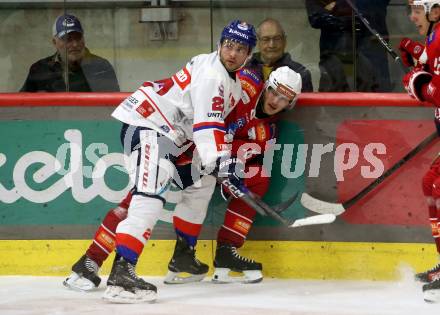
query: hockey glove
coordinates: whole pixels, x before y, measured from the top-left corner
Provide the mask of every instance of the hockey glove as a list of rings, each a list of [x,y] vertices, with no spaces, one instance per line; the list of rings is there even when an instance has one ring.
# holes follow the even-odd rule
[[[233,185],[241,190],[245,190],[244,183],[244,163],[239,159],[235,157],[232,157],[225,160],[220,160],[218,168],[218,177],[223,178],[227,177],[232,185]],[[230,193],[229,189],[223,185],[221,185],[221,194],[224,199],[228,200]]]
[[[414,98],[420,101],[425,101],[422,97],[422,87],[430,82],[432,78],[432,74],[424,71],[421,67],[416,67],[405,75],[402,80],[404,86],[409,95]]]
[[[421,44],[408,38],[403,38],[400,43],[399,46],[400,53],[401,55],[401,59],[404,65],[408,67],[414,66],[414,58],[417,62],[418,61],[424,50],[424,46]]]

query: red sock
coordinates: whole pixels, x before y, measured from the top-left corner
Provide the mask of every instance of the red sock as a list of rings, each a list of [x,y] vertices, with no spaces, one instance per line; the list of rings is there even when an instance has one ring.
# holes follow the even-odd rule
[[[431,224],[432,232],[436,245],[438,254],[440,255],[440,209],[435,209],[435,216],[431,216],[431,208],[430,210],[430,220]]]
[[[92,243],[86,252],[86,255],[93,260],[100,266],[114,249],[115,247],[115,235],[117,225],[127,216],[127,209],[120,207],[116,207],[118,208],[112,209],[108,212],[100,226],[96,232]]]
[[[242,246],[252,225],[255,216],[255,212],[253,209],[244,213],[238,213],[230,209],[233,202],[232,201],[225,214],[224,222],[219,230],[217,240],[218,244],[230,244],[238,248]]]
[[[238,248],[242,246],[252,226],[254,218],[256,214],[255,210],[239,199],[232,199],[228,206],[223,224],[219,230],[217,240],[217,244],[230,244]],[[261,197],[268,191],[269,181],[267,177],[261,176],[264,171],[260,168],[262,172],[257,174],[257,176],[245,179],[245,185],[254,193]]]

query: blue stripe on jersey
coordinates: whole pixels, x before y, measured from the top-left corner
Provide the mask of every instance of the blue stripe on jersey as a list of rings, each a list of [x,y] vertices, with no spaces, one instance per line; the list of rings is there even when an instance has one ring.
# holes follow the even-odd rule
[[[215,129],[220,130],[226,132],[226,127],[220,127],[216,125],[204,125],[206,126],[195,127],[193,128],[193,132],[195,132],[208,129]]]

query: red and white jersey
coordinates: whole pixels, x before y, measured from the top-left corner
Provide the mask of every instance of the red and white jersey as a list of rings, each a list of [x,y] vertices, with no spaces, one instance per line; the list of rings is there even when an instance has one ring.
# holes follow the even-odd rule
[[[242,91],[239,78],[232,79],[222,64],[217,53],[217,51],[210,54],[204,54],[194,57],[185,67],[170,78],[153,82],[145,82],[142,86],[119,105],[112,114],[113,117],[127,124],[146,127],[150,128],[168,137],[179,146],[188,140],[194,141],[203,164],[207,165],[215,162],[218,157],[229,153],[228,148],[225,144],[225,135],[226,129],[224,119],[232,110],[241,97]]]
[[[276,122],[279,118],[279,114],[262,118],[256,118],[256,108],[263,92],[264,84],[263,79],[259,77],[257,73],[250,69],[244,68],[237,73],[243,89],[243,96],[241,102],[226,119],[227,125],[227,136],[230,143],[231,141],[231,148],[232,154],[247,160],[252,159],[259,155],[264,153],[265,149],[276,140]]]
[[[433,75],[431,82],[427,85],[423,87],[422,92],[423,98],[428,102],[433,104],[437,107],[440,107],[440,23],[437,23],[433,28],[431,34],[427,37],[425,45],[425,49],[423,53],[419,58],[419,62],[425,65],[423,69]]]

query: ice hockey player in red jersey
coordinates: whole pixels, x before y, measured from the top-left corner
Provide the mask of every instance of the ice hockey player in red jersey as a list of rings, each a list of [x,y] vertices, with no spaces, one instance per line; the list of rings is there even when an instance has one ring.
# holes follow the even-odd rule
[[[226,118],[227,130],[226,138],[230,141],[232,154],[241,160],[246,161],[244,185],[255,194],[261,197],[265,194],[268,188],[270,175],[266,174],[263,164],[264,151],[268,149],[270,145],[276,141],[276,122],[279,118],[278,114],[285,110],[293,108],[301,91],[302,82],[299,74],[287,67],[281,67],[271,73],[269,79],[265,82],[253,70],[245,68],[238,73],[243,91],[242,104],[237,105],[233,112]],[[242,246],[251,227],[256,213],[255,210],[239,199],[231,198],[225,214],[224,222],[218,233],[217,246],[214,262],[215,271],[212,280],[217,283],[234,282],[254,283],[263,280],[262,264],[241,256],[236,250]],[[173,258],[169,265],[169,271],[164,283],[185,283],[185,279],[179,276],[181,270],[185,270],[188,274],[190,269],[184,267],[174,268]],[[200,213],[196,207],[190,211],[185,211],[186,215],[191,217],[204,217],[206,212]],[[229,277],[229,271],[244,273],[242,277]],[[179,229],[180,219],[173,221],[177,232]],[[226,200],[227,191],[221,187]],[[194,238],[198,237],[198,233],[191,233]],[[185,224],[191,224],[189,217]],[[172,257],[178,257],[176,251]]]
[[[402,60],[407,66],[413,66],[412,70],[403,77],[403,84],[409,95],[418,100],[427,102],[433,104],[436,108],[436,115],[435,121],[437,129],[440,133],[440,114],[439,110],[440,104],[440,22],[440,0],[425,0],[417,1],[409,1],[411,8],[410,19],[417,27],[420,34],[426,36],[426,41],[424,45],[406,38],[402,39],[399,48],[401,52]],[[424,296],[425,300],[431,302],[436,301],[440,301],[440,158],[436,158],[423,178],[422,188],[428,204],[431,229],[436,245],[439,262],[431,269],[421,273],[416,274],[416,279],[426,283],[423,287]]]
[[[261,79],[257,77],[255,72],[244,68],[240,73],[243,90],[249,97],[251,106],[239,106],[228,118],[228,133],[233,137],[232,150],[239,158],[246,160],[246,167],[245,171],[249,174],[244,181],[245,186],[255,194],[261,197],[268,191],[270,177],[263,164],[264,153],[276,140],[277,131],[276,123],[283,111],[293,108],[301,91],[302,83],[300,75],[288,67],[280,67],[271,73],[268,79],[263,86]],[[214,263],[215,270],[212,280],[220,283],[235,282],[252,283],[259,282],[263,279],[262,270],[262,264],[240,255],[237,250],[243,245],[255,219],[256,211],[239,199],[232,198],[227,207],[223,224],[219,230],[217,238],[217,245]],[[242,273],[242,276],[234,277],[229,276],[231,271]]]

